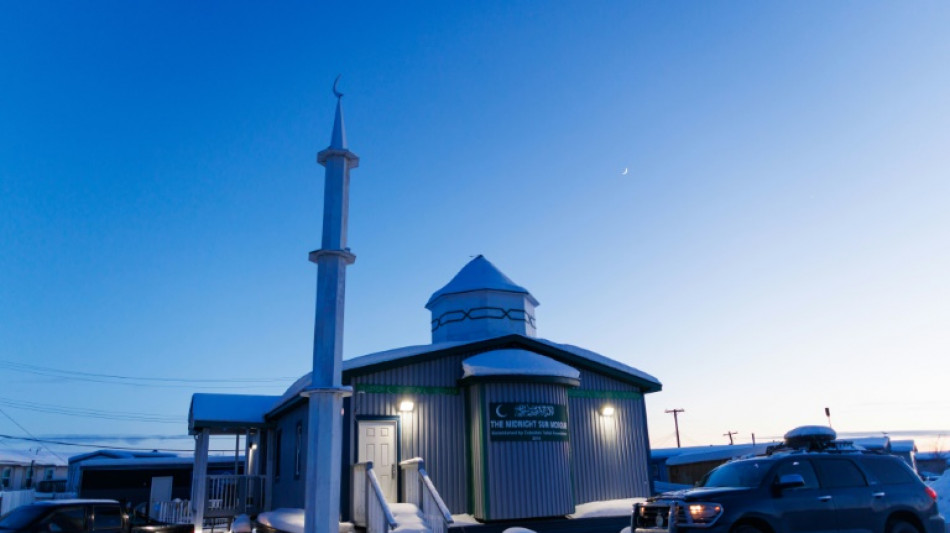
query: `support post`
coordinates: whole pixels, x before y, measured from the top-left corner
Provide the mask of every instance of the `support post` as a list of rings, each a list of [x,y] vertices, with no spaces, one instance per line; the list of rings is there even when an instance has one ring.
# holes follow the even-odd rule
[[[204,513],[206,507],[207,487],[207,470],[210,434],[209,428],[203,428],[196,438],[191,501],[194,529],[194,533],[203,533]]]
[[[266,460],[264,492],[264,510],[268,511],[272,510],[272,488],[274,483],[275,475],[276,453],[276,431],[268,428],[266,436]]]

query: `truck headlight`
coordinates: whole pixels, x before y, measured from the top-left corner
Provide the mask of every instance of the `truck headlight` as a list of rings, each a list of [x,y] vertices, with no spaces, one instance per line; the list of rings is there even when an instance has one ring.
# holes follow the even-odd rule
[[[716,521],[722,513],[723,509],[721,505],[716,503],[689,503],[687,509],[692,523],[697,524],[709,525]]]

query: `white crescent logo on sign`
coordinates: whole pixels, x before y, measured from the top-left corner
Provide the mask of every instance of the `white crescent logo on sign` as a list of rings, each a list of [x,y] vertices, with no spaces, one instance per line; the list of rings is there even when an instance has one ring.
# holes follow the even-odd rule
[[[496,408],[495,413],[499,418],[506,418],[506,414],[505,416],[501,411],[501,407],[503,407],[499,404]]]

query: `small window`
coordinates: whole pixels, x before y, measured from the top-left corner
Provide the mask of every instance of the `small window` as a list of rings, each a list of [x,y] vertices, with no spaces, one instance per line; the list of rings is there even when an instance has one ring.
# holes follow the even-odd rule
[[[858,487],[867,486],[867,482],[863,474],[851,460],[834,458],[830,459],[819,460],[817,463],[822,488],[835,488]]]
[[[2,477],[0,477],[0,484],[4,488],[10,488],[12,473],[12,468],[7,467],[2,470]]]
[[[119,507],[114,506],[98,506],[94,507],[93,526],[93,530],[110,530],[122,528],[122,515]]]
[[[282,438],[282,430],[278,429],[275,434],[274,453],[274,474],[275,480],[279,480],[281,474]]]
[[[810,462],[802,459],[794,459],[782,463],[777,467],[774,478],[773,483],[777,483],[780,477],[784,475],[795,474],[801,475],[805,483],[804,487],[799,487],[799,489],[818,489],[818,480],[813,467]]]
[[[53,533],[79,533],[85,531],[85,509],[82,507],[71,507],[69,508],[57,509],[43,520],[41,530],[44,529]]]
[[[296,426],[295,443],[295,455],[294,478],[299,480],[302,470],[302,453],[303,439],[302,422],[298,422]]]
[[[887,457],[869,457],[864,457],[861,463],[869,473],[873,480],[882,484],[896,484],[911,483],[916,481],[917,477],[906,463],[901,460],[892,460]]]
[[[44,480],[52,480],[54,475],[54,469],[52,468],[47,468],[44,475]]]

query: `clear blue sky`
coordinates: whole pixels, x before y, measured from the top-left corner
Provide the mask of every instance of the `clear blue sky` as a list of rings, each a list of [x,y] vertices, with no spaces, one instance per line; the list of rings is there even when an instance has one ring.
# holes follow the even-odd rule
[[[306,254],[319,246],[323,172],[314,155],[328,144],[334,103],[329,86],[340,73],[350,145],[363,158],[352,179],[349,243],[358,258],[348,276],[345,357],[429,341],[426,299],[479,252],[541,300],[537,316],[540,336],[587,347],[658,376],[665,391],[647,397],[653,446],[674,446],[672,419],[664,409],[686,408],[680,420],[684,444],[725,443],[725,431],[738,431],[740,441],[780,435],[794,425],[825,422],[823,408],[829,405],[838,431],[950,432],[950,233],[950,5],[940,2],[369,2],[343,7],[337,2],[6,2],[0,8],[0,407],[0,433],[137,446],[104,436],[185,435],[189,396],[196,391],[277,393],[310,368],[316,271]],[[172,379],[158,382],[78,381],[75,372]],[[154,414],[173,423],[88,418],[90,412]],[[140,442],[141,446],[192,447],[189,439]],[[30,444],[0,439],[0,446],[23,448]],[[183,380],[252,380],[277,380],[190,383]]]

